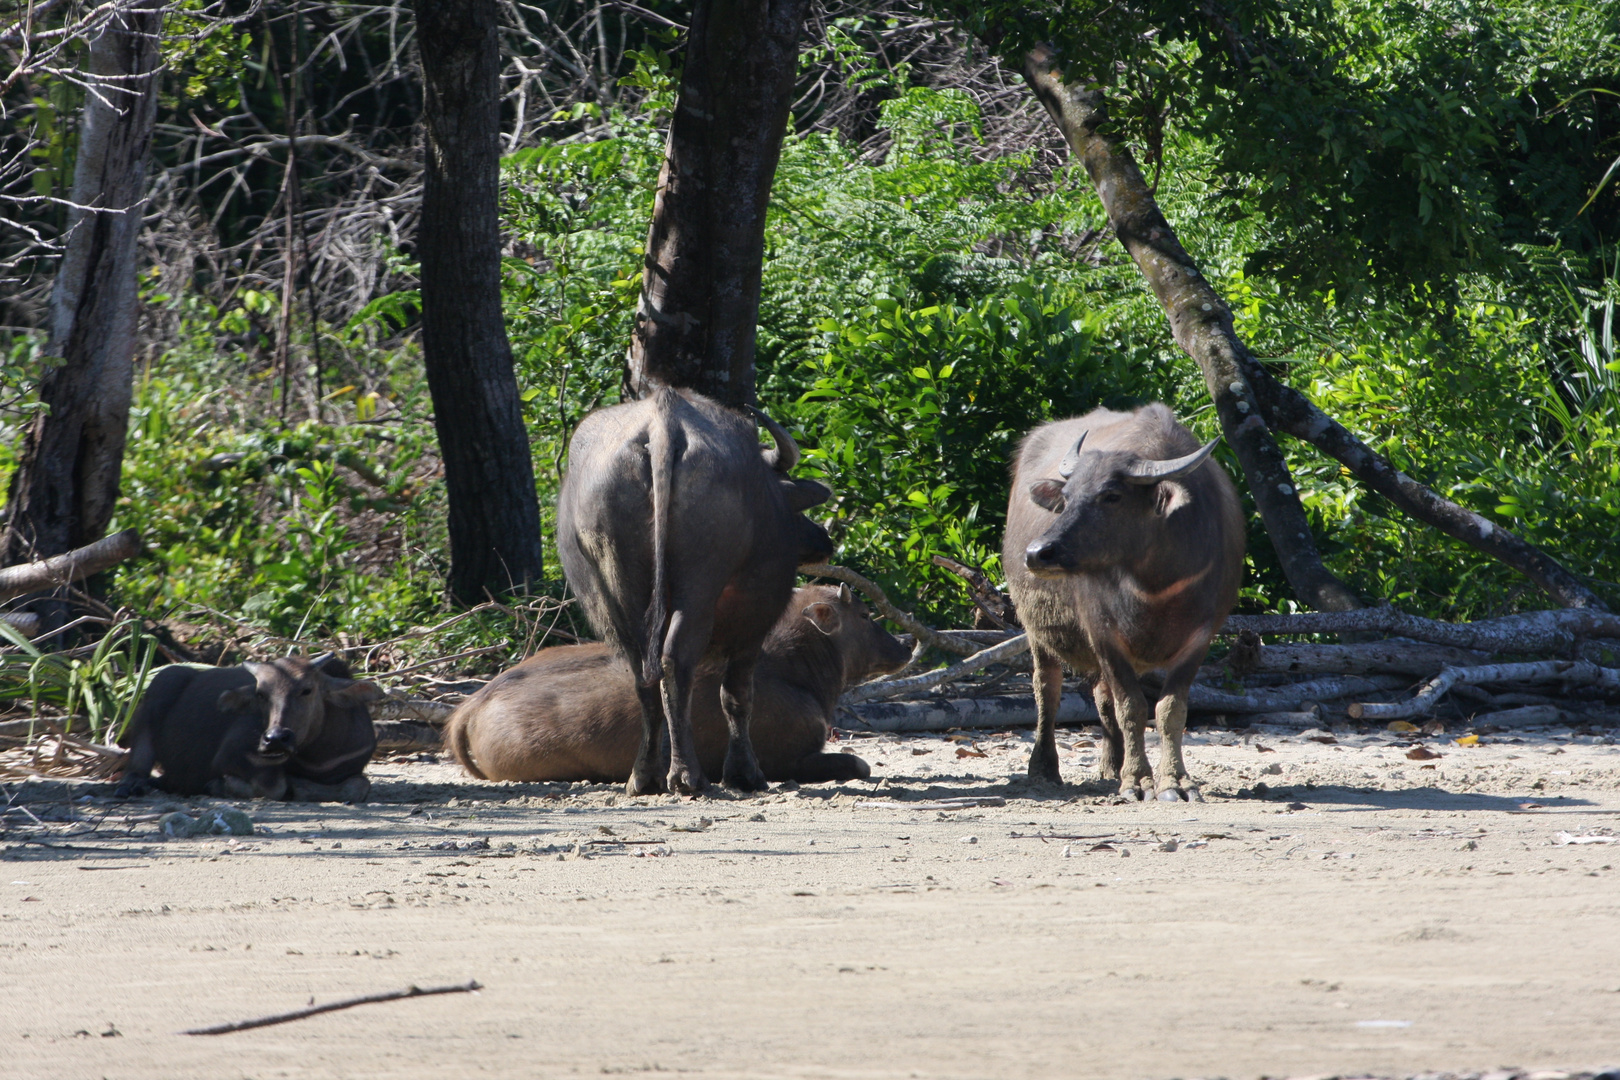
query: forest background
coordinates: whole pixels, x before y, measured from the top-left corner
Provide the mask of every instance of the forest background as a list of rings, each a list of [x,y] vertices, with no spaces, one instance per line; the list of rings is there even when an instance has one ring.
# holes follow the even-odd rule
[[[1554,554],[1611,605],[1620,602],[1620,363],[1613,346],[1620,230],[1620,3],[1296,1],[1273,7],[1244,59],[1246,85],[1211,75],[1219,4],[1200,21],[1156,25],[1134,53],[1094,61],[1169,221],[1235,314],[1238,332],[1265,363],[1406,473]],[[346,643],[380,642],[449,616],[443,482],[419,348],[413,241],[421,190],[421,81],[410,5],[302,1],[237,7],[237,21],[167,16],[162,90],[142,239],[141,316],[134,405],[115,528],[137,528],[150,551],[100,584],[105,602],[172,625]],[[826,2],[813,7],[770,211],[757,357],[760,400],[805,446],[804,473],[834,488],[827,519],[839,557],[933,620],[964,625],[972,607],[959,581],[930,562],[941,553],[998,575],[1008,464],[1020,434],[1047,418],[1164,399],[1205,438],[1220,434],[1203,378],[1172,340],[1161,309],[1115,238],[1090,184],[1022,81],[940,5]],[[688,5],[650,2],[502,5],[505,303],[547,542],[569,434],[587,411],[618,400]],[[1472,549],[1409,520],[1308,446],[1283,443],[1326,564],[1364,598],[1442,618],[1473,618],[1548,605],[1532,584]],[[36,72],[7,86],[3,129],[7,212],[45,238],[62,227],[84,88],[69,76]],[[51,262],[8,233],[0,317],[0,480],[14,470],[22,428],[37,405]],[[393,665],[479,648],[463,667],[495,669],[535,643],[494,608],[386,654]],[[1291,610],[1295,603],[1254,514],[1243,610]],[[1116,5],[1053,5],[1054,17],[1103,16]],[[549,546],[550,594],[565,591]]]

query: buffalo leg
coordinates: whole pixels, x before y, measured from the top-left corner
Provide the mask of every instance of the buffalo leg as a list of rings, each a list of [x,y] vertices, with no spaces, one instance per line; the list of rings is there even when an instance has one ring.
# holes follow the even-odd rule
[[[753,708],[756,655],[745,658],[735,656],[729,660],[721,688],[721,705],[728,724],[728,745],[723,767],[722,782],[727,787],[743,791],[762,791],[768,787],[768,782],[759,764],[751,741],[750,724]]]
[[[660,793],[665,790],[667,769],[664,715],[659,684],[637,687],[642,719],[642,737],[626,788],[626,794],[634,796]]]
[[[1033,680],[1037,717],[1034,745],[1028,765],[1028,776],[1033,781],[1062,783],[1055,736],[1056,720],[1061,698],[1063,672],[1061,660],[1054,654],[1032,643],[1031,652],[1034,667]]]
[[[1093,697],[1099,716],[1099,723],[1102,730],[1101,742],[1097,756],[1099,777],[1106,781],[1119,779],[1124,757],[1124,744],[1112,697],[1105,682],[1100,679],[1093,685]]]
[[[152,789],[151,771],[156,762],[156,741],[150,728],[141,728],[135,735],[123,777],[115,791],[115,797],[120,799],[144,795]]]
[[[842,782],[868,779],[871,774],[870,766],[861,758],[851,754],[818,752],[806,755],[793,763],[787,778],[800,783]]]
[[[1123,743],[1123,758],[1120,769],[1119,793],[1127,798],[1142,799],[1145,793],[1151,790],[1153,775],[1146,755],[1145,734],[1150,709],[1129,663],[1118,657],[1104,657],[1102,677],[1107,684]]]
[[[690,698],[696,665],[711,636],[713,619],[693,618],[688,610],[678,609],[671,615],[665,637],[660,688],[669,737],[670,761],[667,777],[669,792],[676,794],[699,794],[709,786],[696,750],[690,718]]]
[[[1190,780],[1183,760],[1182,745],[1187,713],[1187,691],[1183,689],[1178,692],[1161,697],[1156,706],[1156,720],[1160,737],[1160,759],[1155,784],[1158,799],[1165,801],[1203,801],[1200,791]]]
[[[290,801],[309,802],[338,802],[354,804],[365,802],[369,794],[371,786],[370,780],[362,774],[335,784],[323,783],[297,778],[291,779],[286,796]]]

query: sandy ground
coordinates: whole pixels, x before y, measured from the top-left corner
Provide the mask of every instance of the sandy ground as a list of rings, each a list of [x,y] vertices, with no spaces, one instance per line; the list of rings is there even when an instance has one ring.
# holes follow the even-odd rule
[[[1211,797],[1207,804],[1118,804],[1093,780],[1084,734],[1063,732],[1067,788],[1038,790],[1022,782],[1029,735],[862,738],[848,743],[874,764],[873,782],[697,800],[629,799],[604,786],[481,784],[436,761],[376,762],[374,801],[361,807],[247,804],[260,829],[251,837],[161,840],[153,816],[179,801],[114,804],[85,789],[37,782],[9,789],[0,873],[0,1072],[9,1077],[455,1077],[687,1072],[716,1077],[1237,1077],[1613,1066],[1620,1057],[1620,851],[1620,747],[1602,734],[1505,732],[1471,748],[1426,738],[1438,758],[1414,760],[1392,734],[1212,732],[1189,736],[1189,764]],[[475,980],[482,992],[376,1004],[221,1037],[184,1037],[178,1030],[367,993]],[[1005,805],[939,810],[940,799],[1000,795]]]

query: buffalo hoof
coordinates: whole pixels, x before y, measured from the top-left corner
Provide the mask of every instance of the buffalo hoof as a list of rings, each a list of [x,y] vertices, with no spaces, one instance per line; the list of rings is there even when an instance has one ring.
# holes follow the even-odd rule
[[[127,776],[120,783],[114,791],[114,798],[121,799],[137,798],[147,795],[155,789],[150,777],[144,776],[139,777]]]
[[[710,786],[708,781],[699,768],[682,769],[672,768],[668,776],[668,791],[673,794],[694,796],[704,793]]]
[[[768,789],[769,783],[762,770],[755,764],[751,770],[740,768],[735,769],[728,767],[723,771],[722,780],[723,785],[730,789],[743,792],[760,792]]]
[[[641,774],[633,772],[627,781],[625,791],[628,796],[640,796],[662,794],[666,789],[663,778],[651,773]]]
[[[1181,791],[1172,787],[1160,790],[1157,795],[1157,800],[1164,802],[1178,802],[1182,801],[1184,797]]]
[[[371,781],[364,774],[347,779],[338,785],[337,792],[342,803],[357,804],[367,801],[371,788]]]
[[[1048,755],[1042,753],[1042,749],[1038,744],[1030,758],[1027,772],[1029,780],[1033,782],[1060,785],[1062,781],[1059,765],[1055,753]]]
[[[1146,795],[1135,779],[1126,779],[1119,785],[1119,795],[1130,801],[1143,801],[1151,796]]]

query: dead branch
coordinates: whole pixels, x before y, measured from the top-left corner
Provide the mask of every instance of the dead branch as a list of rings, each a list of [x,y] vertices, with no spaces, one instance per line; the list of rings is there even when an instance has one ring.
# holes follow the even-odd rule
[[[976,605],[1001,629],[1011,631],[1020,626],[1012,600],[992,584],[982,570],[958,562],[942,555],[935,555],[932,559],[933,563],[963,578],[969,588],[970,595]]]
[[[1582,639],[1620,638],[1620,616],[1588,608],[1564,609],[1519,614],[1470,623],[1455,624],[1410,615],[1391,606],[1340,612],[1317,612],[1292,615],[1231,616],[1220,633],[1231,634],[1247,629],[1259,634],[1329,634],[1351,632],[1380,632],[1425,642],[1492,653],[1539,653],[1572,651]]]
[[[1324,678],[1239,694],[1226,692],[1195,683],[1189,693],[1188,710],[1202,712],[1251,713],[1286,712],[1298,710],[1303,705],[1378,692],[1400,689],[1409,684],[1403,677],[1389,675],[1357,676],[1351,675]]]
[[[448,703],[415,698],[391,697],[369,704],[368,711],[374,722],[384,722],[413,720],[442,727],[456,707]]]
[[[926,690],[963,677],[1028,650],[1027,636],[1021,635],[976,653],[959,663],[920,675],[905,678],[876,680],[855,687],[843,695],[841,701],[846,704]]]
[[[137,555],[141,548],[139,535],[135,530],[129,529],[52,558],[0,569],[0,599],[58,587],[94,575]]]
[[[274,1025],[365,1004],[452,993],[477,992],[483,986],[474,979],[466,983],[438,987],[420,988],[413,985],[403,990],[360,996],[283,1013],[182,1031],[183,1035],[216,1035]]]
[[[1358,719],[1400,719],[1430,715],[1447,692],[1456,684],[1561,682],[1564,686],[1595,686],[1620,690],[1620,669],[1604,668],[1582,661],[1575,662],[1558,660],[1463,667],[1447,666],[1408,700],[1396,703],[1355,703],[1349,706],[1349,716]]]
[[[1230,655],[1225,663],[1205,665],[1200,671],[1201,679],[1220,678],[1228,667],[1237,676],[1253,674],[1325,675],[1401,674],[1415,676],[1430,676],[1445,665],[1469,666],[1487,660],[1489,653],[1445,646],[1400,642],[1381,641],[1354,645],[1334,645],[1303,643],[1264,644],[1240,663]]]
[[[815,564],[799,568],[804,576],[823,577],[838,580],[859,590],[871,600],[884,617],[900,625],[917,638],[944,652],[964,656],[973,655],[978,649],[977,645],[948,637],[925,625],[913,615],[895,606],[881,587],[849,568],[824,564]]]

